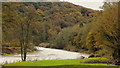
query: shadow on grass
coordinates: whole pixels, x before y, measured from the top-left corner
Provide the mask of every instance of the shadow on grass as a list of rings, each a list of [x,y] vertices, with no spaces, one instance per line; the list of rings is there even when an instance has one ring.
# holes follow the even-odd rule
[[[96,66],[84,65],[63,65],[61,66],[4,66],[1,68],[120,68],[119,66]]]

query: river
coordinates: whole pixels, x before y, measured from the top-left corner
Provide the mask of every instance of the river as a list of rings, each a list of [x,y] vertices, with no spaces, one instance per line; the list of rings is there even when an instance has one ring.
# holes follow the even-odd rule
[[[67,51],[63,50],[55,49],[48,48],[38,47],[34,47],[38,50],[35,52],[27,54],[27,61],[32,61],[41,60],[45,60],[60,59],[80,59],[84,57],[84,58],[88,58],[90,56],[88,54],[84,54],[80,53]],[[5,56],[0,56],[0,65],[2,65],[8,63],[20,62],[21,61],[20,54],[19,55],[15,55]]]

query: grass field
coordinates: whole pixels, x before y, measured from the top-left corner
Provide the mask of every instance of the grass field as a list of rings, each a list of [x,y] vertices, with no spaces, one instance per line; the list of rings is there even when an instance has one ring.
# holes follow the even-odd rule
[[[19,62],[7,64],[2,67],[3,68],[120,68],[120,67],[115,65],[101,64],[100,63],[94,64],[82,63],[84,62],[94,60],[104,61],[108,61],[108,59],[104,58],[89,58],[87,59],[72,59],[58,60],[47,60],[37,61],[33,61]]]

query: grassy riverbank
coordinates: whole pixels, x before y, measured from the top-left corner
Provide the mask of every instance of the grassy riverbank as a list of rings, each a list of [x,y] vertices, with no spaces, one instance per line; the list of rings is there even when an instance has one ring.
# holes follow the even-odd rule
[[[11,68],[15,67],[14,68],[16,67],[17,68],[119,68],[119,66],[107,64],[99,63],[93,63],[95,64],[89,63],[85,63],[83,62],[88,62],[92,60],[104,62],[110,61],[108,59],[104,58],[90,58],[86,59],[72,59],[58,60],[46,60],[36,61],[32,61],[20,62],[7,64],[2,67],[3,68],[9,68],[7,67]]]

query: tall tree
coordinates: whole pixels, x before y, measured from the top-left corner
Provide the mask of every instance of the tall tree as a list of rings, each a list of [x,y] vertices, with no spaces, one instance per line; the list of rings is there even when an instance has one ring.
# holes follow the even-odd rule
[[[20,19],[21,20],[20,21],[15,21],[19,24],[17,25],[21,27],[17,27],[20,28],[19,32],[17,32],[21,35],[18,36],[19,42],[20,40],[21,52],[21,57],[22,61],[26,61],[26,59],[27,49],[30,43],[30,40],[32,36],[31,32],[32,24],[36,21],[38,16],[37,12],[36,12],[34,7],[32,5],[28,5],[30,6],[25,6],[27,7],[23,8],[23,11],[20,15],[21,15],[20,18],[19,17],[18,15],[17,17],[19,18],[17,20]],[[23,19],[22,17],[23,15]]]
[[[14,3],[13,5],[9,6],[3,7],[3,11],[5,11],[3,14],[3,30],[4,36],[2,37],[6,36],[11,38],[8,39],[13,40],[13,39],[15,40],[16,38],[17,43],[18,41],[21,48],[21,57],[22,61],[26,61],[27,51],[28,46],[29,48],[31,37],[32,39],[32,33],[31,35],[32,29],[32,24],[37,21],[38,15],[39,15],[35,9],[33,5],[26,5],[28,6],[22,5],[14,5],[16,4],[20,4],[18,3]],[[9,10],[10,11],[9,13],[5,10]],[[11,3],[10,3],[8,4],[13,4]],[[18,6],[17,7],[17,8],[14,7]],[[12,9],[13,8],[15,9]]]

